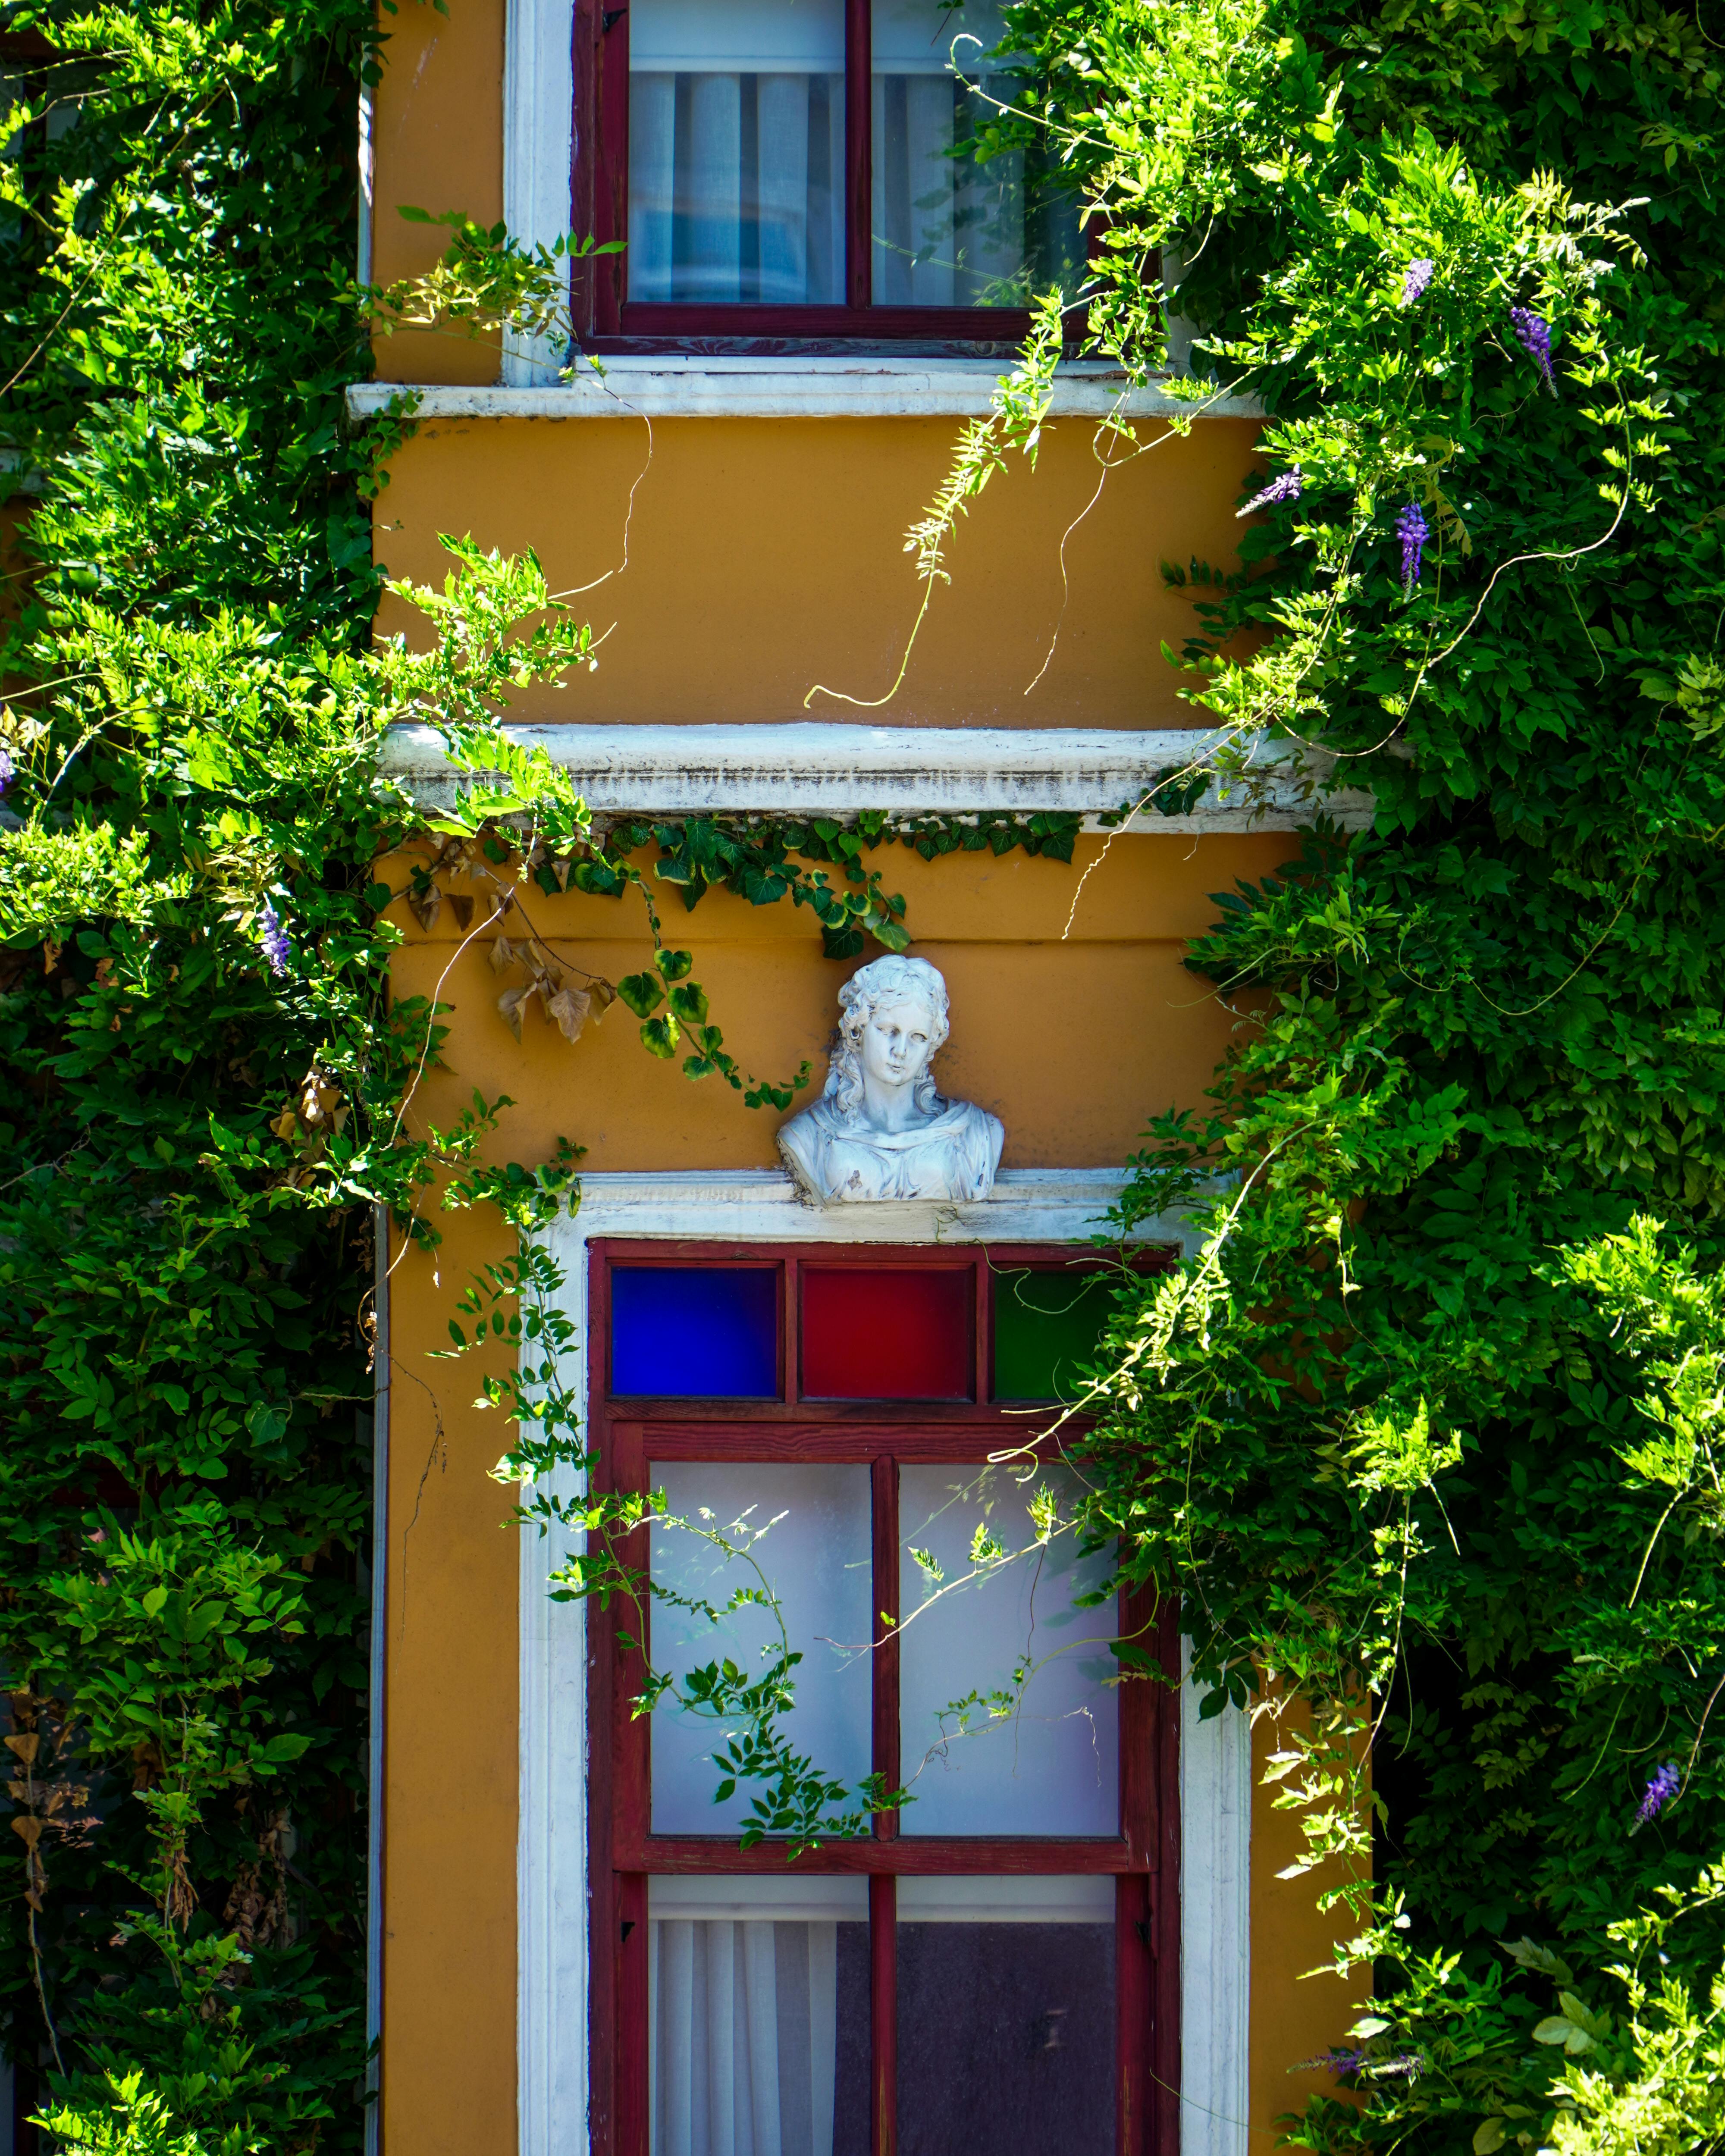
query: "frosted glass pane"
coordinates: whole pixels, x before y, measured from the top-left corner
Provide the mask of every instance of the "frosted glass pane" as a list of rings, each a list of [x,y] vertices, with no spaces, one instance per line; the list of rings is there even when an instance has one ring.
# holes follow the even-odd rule
[[[953,1876],[908,1875],[900,1877],[896,1888],[896,1908],[899,1922],[1022,1923],[1074,1922],[1092,1924],[1113,1923],[1116,1907],[1116,1881],[1113,1874],[1032,1875],[998,1873]]]
[[[1106,1554],[1080,1560],[1070,1529],[1039,1548],[1029,1507],[1039,1488],[1055,1496],[1061,1521],[1070,1519],[1078,1484],[1065,1470],[1046,1470],[1028,1486],[999,1467],[904,1466],[900,1481],[902,1776],[916,1801],[901,1816],[904,1835],[1112,1835],[1118,1829],[1118,1716],[1114,1600],[1094,1609],[1075,1608],[1075,1596],[1096,1589],[1111,1570]],[[997,1719],[982,1701],[966,1698],[1012,1687],[1017,1670],[1029,1672],[1016,1711]],[[983,1527],[1012,1556],[996,1568],[972,1564],[972,1542]],[[944,1576],[939,1584],[911,1552],[929,1557]]]
[[[841,72],[844,65],[844,0],[631,0],[629,46],[631,70],[784,73]]]
[[[767,1588],[778,1601],[792,1649],[804,1657],[794,1673],[796,1707],[783,1725],[795,1747],[830,1777],[853,1787],[869,1773],[870,1722],[870,1483],[865,1466],[654,1463],[649,1480],[665,1492],[668,1511],[741,1543],[754,1528],[768,1530],[752,1548],[754,1563],[727,1555],[691,1532],[660,1523],[651,1528],[649,1561],[655,1582],[721,1609],[737,1590]],[[741,1724],[719,1723],[664,1703],[653,1714],[651,1828],[660,1833],[736,1833],[746,1821],[759,1785],[743,1784],[724,1805],[712,1801],[720,1778],[711,1756]],[[764,1671],[778,1652],[779,1635],[770,1610],[752,1606],[721,1617],[717,1625],[655,1598],[651,1617],[653,1661],[680,1676],[727,1657],[749,1677]]]
[[[1004,33],[1003,13],[999,6],[968,0],[957,6],[942,4],[942,0],[874,0],[871,13],[871,35],[875,68],[878,73],[942,74],[947,72],[951,60],[973,82],[982,74],[981,56],[1000,42]]]

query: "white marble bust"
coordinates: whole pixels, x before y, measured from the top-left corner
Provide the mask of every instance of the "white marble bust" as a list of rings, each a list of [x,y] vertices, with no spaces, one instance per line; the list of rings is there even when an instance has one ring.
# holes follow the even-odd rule
[[[862,967],[839,990],[840,1016],[822,1098],[787,1122],[778,1136],[779,1149],[806,1199],[817,1204],[908,1199],[977,1200],[992,1189],[1004,1139],[1001,1122],[975,1105],[941,1096],[928,1066],[949,1033],[949,1001],[942,974],[927,961],[893,955]]]

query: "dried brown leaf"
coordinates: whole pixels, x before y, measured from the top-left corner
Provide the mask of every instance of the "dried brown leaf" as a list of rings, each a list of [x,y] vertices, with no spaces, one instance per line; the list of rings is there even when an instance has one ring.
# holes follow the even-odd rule
[[[578,1040],[592,1008],[593,998],[586,992],[565,986],[547,1001],[547,1015],[558,1025],[567,1040],[572,1044]]]
[[[473,916],[475,901],[470,896],[458,896],[452,893],[449,896],[449,903],[459,928],[465,933],[470,926]]]
[[[27,1764],[34,1761],[38,1755],[40,1740],[36,1732],[24,1734],[10,1735],[3,1739],[6,1747]]]
[[[408,904],[424,932],[429,933],[434,927],[441,910],[443,894],[434,882],[424,894],[409,889]]]
[[[530,986],[506,990],[497,1000],[497,1008],[510,1026],[517,1041],[521,1041],[522,1009],[527,998],[536,993],[535,988]]]
[[[513,945],[506,937],[500,935],[494,939],[490,947],[489,962],[493,971],[500,973],[516,962],[516,954]]]

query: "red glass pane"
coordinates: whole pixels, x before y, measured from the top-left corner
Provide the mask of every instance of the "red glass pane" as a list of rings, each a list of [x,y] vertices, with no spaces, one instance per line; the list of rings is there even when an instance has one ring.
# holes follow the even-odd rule
[[[970,1399],[973,1385],[973,1277],[970,1269],[805,1268],[802,1268],[802,1389],[805,1397],[840,1399]]]

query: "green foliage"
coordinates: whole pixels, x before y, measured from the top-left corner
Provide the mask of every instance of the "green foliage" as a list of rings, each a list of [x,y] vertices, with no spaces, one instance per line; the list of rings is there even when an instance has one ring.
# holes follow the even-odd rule
[[[1724,1964],[1715,1873],[1722,1815],[1711,1728],[1725,1666],[1716,1472],[1724,1313],[1718,54],[1701,25],[1648,0],[1018,0],[1012,31],[1041,69],[1000,139],[1024,129],[1050,144],[1099,213],[1095,345],[1142,377],[1166,356],[1166,322],[1141,266],[1158,253],[1206,371],[1155,433],[1117,418],[1098,436],[1110,464],[1189,427],[1223,389],[1249,390],[1272,470],[1301,475],[1245,526],[1240,572],[1194,564],[1187,687],[1242,773],[1268,732],[1371,784],[1374,833],[1345,846],[1321,825],[1282,875],[1228,894],[1194,962],[1245,1015],[1210,1114],[1153,1128],[1123,1213],[1195,1208],[1208,1221],[1203,1255],[1149,1291],[1127,1287],[1081,1448],[1095,1496],[1082,1528],[1202,1614],[1194,1648],[1215,1702],[1274,1711],[1297,1692],[1273,1765],[1312,1859],[1351,1863],[1351,1953],[1380,1967],[1382,1996],[1336,2064],[1364,2106],[1315,2105],[1292,2131],[1301,2146],[1681,2149],[1718,2139],[1716,2033]],[[748,1081],[716,1023],[689,954],[667,943],[656,888],[809,906],[834,957],[903,947],[905,916],[865,857],[889,842],[1070,857],[1071,821],[695,820],[600,828],[544,759],[498,731],[511,691],[588,665],[585,624],[550,603],[539,565],[449,542],[443,589],[401,589],[432,619],[431,649],[367,649],[378,592],[367,505],[409,422],[348,430],[341,391],[363,367],[367,311],[409,322],[555,332],[567,261],[459,217],[444,265],[388,295],[356,290],[342,266],[357,80],[377,64],[369,12],[333,0],[212,12],[62,1],[13,6],[8,28],[40,35],[8,131],[3,484],[37,489],[27,532],[36,572],[10,619],[6,664],[27,686],[0,721],[0,1648],[15,1689],[10,1789],[23,1849],[1,1967],[14,2042],[54,2066],[51,2131],[75,2148],[237,2151],[352,2146],[371,1256],[361,1208],[434,1237],[425,1194],[443,1177],[458,1204],[490,1203],[516,1228],[516,1255],[475,1284],[456,1348],[518,1351],[484,1390],[546,1529],[597,1540],[562,1589],[630,1602],[621,1514],[590,1519],[577,1404],[559,1388],[560,1284],[537,1233],[569,1201],[574,1152],[537,1170],[475,1164],[506,1102],[478,1099],[451,1132],[408,1133],[406,1107],[437,1054],[439,1014],[385,1004],[389,932],[375,862],[405,850],[405,897],[428,927],[446,902],[505,982],[499,1015],[516,1031],[534,1003],[573,1042],[595,1006],[628,1004],[645,1048],[783,1106],[804,1076]],[[891,1798],[842,1790],[789,1748],[790,1641],[761,1674],[719,1661],[675,1681],[687,1709],[740,1729],[762,1833],[850,1831]],[[1050,301],[911,539],[925,612],[948,536],[1014,450],[1033,455],[1070,324]],[[643,905],[644,967],[616,983],[573,978],[528,918],[533,892],[578,888]],[[398,716],[443,728],[467,783],[455,806],[422,824],[378,777],[381,729]],[[1553,340],[1549,376],[1511,307],[1537,314]],[[1204,764],[1158,779],[1164,807],[1189,799]],[[1426,533],[1415,575],[1398,522],[1412,509]]]

